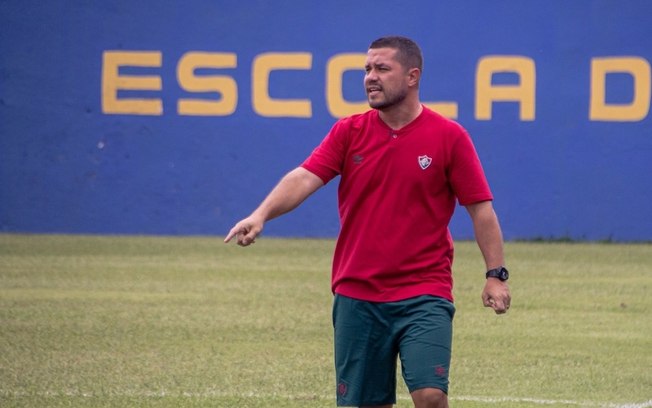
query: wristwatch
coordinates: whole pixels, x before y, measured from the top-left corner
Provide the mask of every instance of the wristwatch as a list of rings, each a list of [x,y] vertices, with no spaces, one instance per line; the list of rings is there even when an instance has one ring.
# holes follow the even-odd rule
[[[491,277],[496,278],[503,282],[508,280],[509,278],[509,273],[507,269],[503,266],[501,266],[501,267],[493,269],[490,270],[486,272],[486,278],[490,278]]]

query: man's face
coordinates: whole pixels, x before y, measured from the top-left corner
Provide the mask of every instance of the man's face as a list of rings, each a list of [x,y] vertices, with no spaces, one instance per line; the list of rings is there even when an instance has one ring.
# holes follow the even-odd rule
[[[380,110],[386,109],[400,104],[406,97],[408,92],[408,72],[395,58],[398,50],[391,48],[376,48],[368,50],[365,66],[366,74],[364,78],[364,84],[370,107]]]

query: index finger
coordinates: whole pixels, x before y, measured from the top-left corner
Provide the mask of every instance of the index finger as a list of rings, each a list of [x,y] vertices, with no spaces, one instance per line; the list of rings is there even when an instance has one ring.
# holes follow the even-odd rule
[[[230,242],[231,239],[239,233],[241,229],[235,227],[231,229],[227,235],[224,240],[224,243],[226,243]]]

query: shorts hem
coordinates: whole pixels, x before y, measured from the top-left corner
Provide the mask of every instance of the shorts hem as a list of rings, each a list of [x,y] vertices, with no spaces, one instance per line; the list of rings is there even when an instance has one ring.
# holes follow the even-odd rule
[[[396,399],[392,400],[391,400],[384,402],[380,402],[376,401],[372,402],[363,402],[359,403],[349,402],[344,402],[342,403],[338,402],[335,404],[339,407],[351,407],[372,406],[394,405],[396,404]]]
[[[408,387],[409,392],[411,393],[420,389],[428,388],[432,388],[440,390],[446,394],[447,396],[448,394],[448,388],[440,385],[432,384],[420,384],[413,387]]]

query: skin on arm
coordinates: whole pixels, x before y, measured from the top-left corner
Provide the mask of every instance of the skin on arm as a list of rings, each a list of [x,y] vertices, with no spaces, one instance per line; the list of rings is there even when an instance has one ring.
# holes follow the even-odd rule
[[[476,241],[484,258],[487,270],[504,266],[504,260],[503,241],[501,229],[491,201],[485,201],[465,206],[472,220]],[[511,301],[511,296],[509,288],[506,282],[503,282],[496,278],[487,278],[482,294],[482,299],[485,307],[490,307],[498,314],[503,314],[509,309]]]
[[[229,242],[236,236],[238,245],[243,246],[247,246],[255,242],[255,238],[262,232],[265,222],[284,214],[296,208],[308,197],[325,184],[318,176],[307,170],[301,167],[297,167],[284,176],[258,207],[246,218],[238,222],[229,232],[224,240],[225,244]]]

